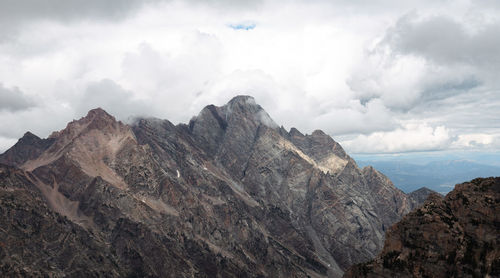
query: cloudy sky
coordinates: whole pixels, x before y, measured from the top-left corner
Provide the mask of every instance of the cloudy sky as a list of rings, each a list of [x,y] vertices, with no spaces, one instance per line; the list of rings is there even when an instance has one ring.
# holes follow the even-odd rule
[[[412,1],[388,0],[238,1],[224,0],[196,1],[127,0],[119,1],[87,0],[0,0],[0,151],[7,149],[28,130],[42,137],[62,128],[70,121],[85,115],[89,109],[100,106],[121,120],[128,120],[135,116],[152,116],[167,119],[175,123],[186,122],[208,104],[222,105],[237,94],[252,94],[277,123],[287,128],[296,127],[307,134],[319,128],[330,134],[351,153],[400,153],[420,151],[499,151],[500,144],[500,2],[495,0],[420,0]]]

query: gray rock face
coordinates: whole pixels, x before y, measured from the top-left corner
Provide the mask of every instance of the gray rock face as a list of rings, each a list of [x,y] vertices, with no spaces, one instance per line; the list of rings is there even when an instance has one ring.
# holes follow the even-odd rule
[[[32,144],[35,150],[24,156],[20,142],[0,158],[18,167],[19,176],[28,177],[7,187],[9,178],[0,177],[4,201],[9,200],[9,192],[26,191],[26,210],[42,205],[48,213],[36,214],[37,219],[55,222],[57,217],[76,230],[79,236],[67,243],[74,250],[83,254],[101,254],[107,261],[97,266],[94,260],[103,258],[93,257],[81,261],[82,276],[108,270],[109,276],[200,277],[339,277],[348,266],[371,259],[382,249],[385,230],[407,213],[418,203],[393,186],[387,178],[371,167],[359,169],[356,164],[332,138],[320,131],[305,136],[295,129],[288,132],[277,125],[251,96],[238,96],[222,107],[207,106],[187,124],[174,125],[167,120],[151,119],[138,119],[134,125],[129,126],[117,121],[101,109],[91,110],[87,116],[71,123],[63,130],[54,134],[42,144]],[[2,257],[0,267],[7,273],[49,274],[57,277],[69,272],[74,266],[61,265],[59,253],[69,246],[53,244],[53,251],[42,265],[20,258],[14,263]],[[12,252],[15,248],[7,240],[15,230],[24,225],[9,217],[3,224],[11,228],[1,234],[2,252]],[[1,212],[9,216],[23,205],[18,203],[15,208],[8,206]],[[34,233],[44,233],[43,227],[33,226]],[[26,235],[22,245],[34,244]],[[33,254],[43,251],[32,247]],[[62,227],[59,237],[64,237],[65,231]]]

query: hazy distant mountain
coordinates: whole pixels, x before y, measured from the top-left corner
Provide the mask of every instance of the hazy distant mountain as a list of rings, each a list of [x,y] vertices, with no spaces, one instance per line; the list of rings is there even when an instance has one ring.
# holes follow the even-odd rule
[[[0,168],[0,272],[5,276],[44,276],[235,277],[339,277],[349,265],[371,259],[381,250],[386,229],[419,204],[424,192],[414,199],[393,186],[390,180],[372,167],[359,168],[338,143],[320,130],[306,136],[292,128],[289,132],[279,127],[250,96],[238,96],[222,107],[207,106],[187,124],[174,125],[167,120],[153,119],[139,119],[131,126],[121,123],[101,109],[90,110],[87,116],[69,123],[66,128],[42,140],[29,132],[14,146],[0,157],[4,164]]]
[[[360,166],[371,165],[390,178],[394,182],[395,186],[408,193],[424,186],[429,188],[437,192],[446,193],[453,189],[454,185],[465,180],[470,180],[477,177],[483,177],[500,176],[500,167],[482,164],[476,162],[465,160],[434,161],[423,165],[404,161],[393,160],[395,161],[357,161]]]
[[[470,182],[459,184],[444,198],[438,195],[432,195],[422,207],[413,211],[392,227],[387,233],[383,251],[372,261],[352,267],[344,277],[415,277],[500,277],[500,239],[499,234],[500,212],[500,178],[488,178],[486,179],[475,179]]]

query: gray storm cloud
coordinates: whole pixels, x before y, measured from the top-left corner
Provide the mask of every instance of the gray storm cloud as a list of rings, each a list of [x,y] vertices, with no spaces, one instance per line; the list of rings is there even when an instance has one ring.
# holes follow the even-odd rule
[[[114,21],[121,20],[140,9],[143,5],[156,1],[154,0],[148,0],[144,1],[138,0],[122,0],[118,1],[104,0],[46,0],[42,1],[34,0],[0,0],[0,43],[16,39],[19,32],[22,32],[23,28],[29,28],[30,24],[42,21],[71,22],[86,20],[95,20]]]
[[[99,0],[47,0],[43,1],[33,0],[1,0],[0,17],[4,20],[10,20],[16,22],[40,19],[41,18],[66,21],[86,18],[109,19],[118,19],[128,15],[131,12],[139,8],[144,4],[153,2],[153,0],[139,1],[141,0],[123,0],[119,1]]]
[[[0,82],[0,111],[7,111],[14,112],[28,109],[35,106],[35,101],[32,100],[22,92],[22,91],[15,87],[10,89],[5,87]]]
[[[385,39],[385,43],[389,44],[395,52],[405,55],[417,55],[425,58],[437,63],[452,65],[463,64],[478,67],[490,67],[494,69],[500,68],[500,36],[497,35],[500,28],[500,23],[488,23],[483,25],[475,30],[446,16],[434,16],[427,18],[421,19],[413,14],[410,14],[401,18],[393,29],[389,31]]]

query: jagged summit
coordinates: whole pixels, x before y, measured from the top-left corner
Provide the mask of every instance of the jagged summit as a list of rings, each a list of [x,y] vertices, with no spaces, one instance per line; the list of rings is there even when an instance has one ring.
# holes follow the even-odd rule
[[[117,120],[103,109],[99,107],[94,109],[89,110],[86,116],[84,116],[77,120],[73,120],[72,122],[68,123],[66,127],[62,130],[58,131],[54,131],[48,138],[57,138],[61,136],[61,135],[65,136],[74,137],[86,129],[101,129],[103,130],[115,126],[125,126],[124,124]]]
[[[121,178],[109,168],[109,164],[115,160],[118,153],[124,148],[128,146],[137,144],[135,137],[130,127],[120,122],[101,108],[97,108],[89,111],[86,116],[68,123],[65,129],[52,134],[49,138],[53,143],[36,158],[25,161],[20,167],[25,170],[30,171],[55,163],[62,163],[62,161],[70,161],[81,168],[82,171],[92,177],[100,176],[111,184],[117,187],[127,187]]]
[[[31,132],[29,131],[28,131],[26,132],[25,133],[21,139],[18,140],[36,140],[41,138]]]
[[[317,129],[313,131],[311,135],[317,137],[329,137],[328,135],[321,130]]]
[[[234,97],[228,102],[228,105],[232,105],[237,104],[245,106],[255,106],[257,105],[254,97],[247,95],[238,95]]]
[[[88,111],[87,115],[79,119],[80,120],[72,121],[78,123],[77,125],[88,125],[89,130],[93,128],[101,129],[112,126],[125,126],[124,124],[116,120],[116,118],[108,113],[103,109],[99,107],[99,108],[92,109]]]
[[[416,190],[408,194],[415,202],[422,203],[422,204],[432,195],[438,195],[442,197],[441,194],[438,193],[426,187],[422,187],[422,188]]]
[[[0,155],[0,162],[6,164],[10,165],[19,166],[28,160],[33,159],[37,157],[46,149],[53,143],[53,139],[42,139],[36,135],[28,131],[20,138],[16,144],[4,153]]]
[[[233,98],[225,105],[218,109],[220,116],[224,118],[227,122],[248,121],[255,121],[256,125],[262,124],[268,127],[274,128],[278,128],[278,126],[265,110],[258,104],[256,102],[255,98],[249,96],[241,95]]]
[[[411,192],[412,193],[435,193],[435,191],[430,189],[429,188],[424,186],[425,187],[422,187],[416,190]]]
[[[104,109],[100,107],[95,107],[97,108],[90,109],[87,114],[87,116],[92,115],[105,115],[110,116],[109,113],[107,113]]]
[[[270,119],[266,122],[272,121],[266,111],[261,106],[256,103],[255,99],[252,96],[240,95],[233,98],[225,104],[221,106],[216,106],[212,104],[205,106],[198,115],[191,120],[190,125],[197,121],[202,121],[209,120],[205,117],[214,117],[218,121],[220,126],[226,126],[229,121],[239,121],[244,120],[259,121],[261,115],[265,115]]]
[[[82,118],[86,119],[84,118],[90,119],[88,118],[95,119],[103,119],[116,121],[115,117],[114,117],[108,113],[103,109],[99,107],[97,108],[96,108],[89,110],[86,116]]]
[[[294,127],[292,127],[289,132],[289,135],[292,136],[297,136],[301,137],[304,136],[299,130]]]

